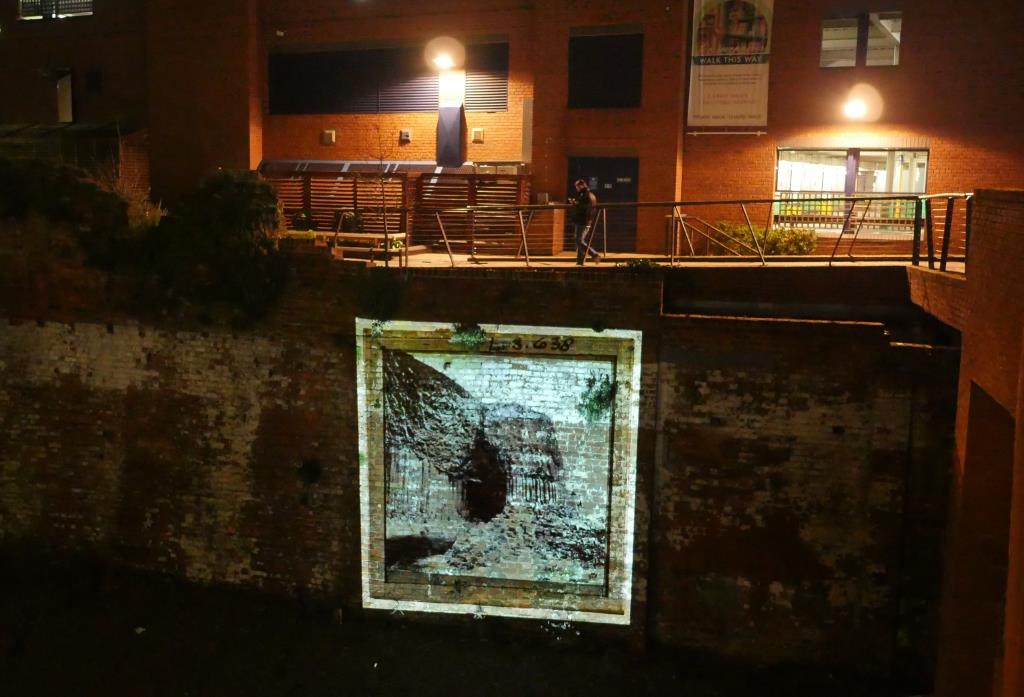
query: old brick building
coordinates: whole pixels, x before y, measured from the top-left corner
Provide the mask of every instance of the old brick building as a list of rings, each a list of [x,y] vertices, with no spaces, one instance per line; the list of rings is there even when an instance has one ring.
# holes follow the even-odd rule
[[[432,37],[451,36],[465,43],[465,103],[464,158],[471,163],[514,163],[533,175],[532,191],[561,201],[569,178],[583,173],[596,179],[604,199],[653,201],[772,197],[775,192],[879,193],[963,191],[1024,183],[1024,140],[1018,123],[1024,100],[1018,63],[1024,49],[1021,36],[993,29],[1022,25],[1024,10],[1014,2],[985,2],[968,12],[952,1],[898,0],[881,7],[861,2],[778,0],[771,25],[770,74],[765,125],[745,128],[688,126],[687,105],[692,5],[684,2],[528,2],[513,0],[419,2],[230,0],[220,2],[99,0],[53,4],[8,0],[0,5],[0,124],[117,124],[147,141],[153,191],[159,198],[173,196],[216,168],[255,168],[262,160],[434,162],[438,121],[434,71],[416,58]],[[640,211],[634,244],[638,251],[661,251],[664,211]],[[399,70],[398,89],[368,107],[352,96],[375,73]],[[848,118],[841,109],[857,84],[866,84],[880,102],[868,119]]]
[[[634,618],[623,636],[762,662],[807,661],[938,680],[940,695],[1020,695],[1024,628],[1024,375],[1020,275],[1024,202],[1019,193],[986,191],[978,196],[978,224],[968,277],[911,270],[912,305],[903,268],[673,269],[663,275],[464,270],[405,272],[401,279],[299,259],[293,289],[268,320],[248,334],[192,325],[144,326],[95,270],[37,267],[9,253],[0,280],[0,539],[96,550],[123,564],[197,581],[336,597],[343,608],[361,607],[360,470],[354,322],[381,309],[367,298],[390,297],[396,318],[444,324],[475,322],[644,331],[638,396]],[[263,162],[384,161],[434,166],[439,115],[447,97],[442,76],[410,66],[435,36],[455,36],[466,48],[466,74],[453,92],[466,111],[461,136],[465,160],[530,173],[533,193],[560,199],[573,176],[597,172],[605,201],[622,189],[635,201],[766,198],[778,193],[860,193],[969,191],[1024,186],[1023,5],[1013,2],[775,0],[765,125],[712,127],[689,125],[692,1],[408,0],[0,0],[0,146],[56,142],[59,156],[70,157],[63,135],[115,133],[121,163],[168,200],[216,168],[251,169]],[[539,477],[518,449],[501,500],[519,503],[561,479]],[[663,212],[640,212],[634,244],[640,251],[661,251]],[[438,492],[453,499],[466,482],[432,472],[398,493]],[[868,84],[877,100],[871,122],[842,111],[857,84]],[[338,77],[338,65],[372,86],[374,105],[361,104]],[[508,407],[518,428],[545,432],[547,420]],[[388,69],[407,77],[398,93],[383,88]],[[392,476],[415,474],[412,464],[395,460]],[[922,320],[923,309],[960,334]]]

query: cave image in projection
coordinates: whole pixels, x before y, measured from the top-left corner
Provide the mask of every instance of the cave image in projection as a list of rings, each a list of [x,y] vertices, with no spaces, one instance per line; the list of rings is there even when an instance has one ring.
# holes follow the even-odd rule
[[[597,387],[614,385],[614,360],[602,358],[571,358],[383,350],[385,502],[384,568],[388,581],[414,582],[418,579],[439,576],[565,584],[600,593],[607,582],[610,479],[613,416],[610,398],[605,409],[585,403]]]

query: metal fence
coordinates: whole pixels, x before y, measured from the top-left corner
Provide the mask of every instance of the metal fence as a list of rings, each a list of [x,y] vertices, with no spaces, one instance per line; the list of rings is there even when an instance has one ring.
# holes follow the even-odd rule
[[[586,231],[588,245],[598,253],[607,254],[614,228],[609,225],[615,211],[630,210],[642,217],[653,212],[664,216],[665,230],[662,252],[646,256],[663,257],[670,265],[687,258],[724,257],[754,258],[767,265],[771,260],[792,261],[795,256],[834,260],[904,260],[946,270],[948,262],[966,262],[970,233],[972,194],[952,193],[923,196],[913,195],[841,196],[823,195],[718,201],[682,201],[597,204]],[[510,231],[507,226],[499,233],[508,239],[503,248],[517,250],[511,257],[529,263],[531,251],[536,252],[536,235],[531,234],[531,221],[554,210],[572,210],[569,205],[524,205],[516,206],[467,206],[431,211],[439,223],[431,229],[441,235],[439,250],[451,253],[454,241],[473,258],[476,250],[470,226],[469,238],[454,240],[447,234],[444,219],[464,220],[489,215],[512,217],[518,224]]]
[[[586,227],[586,242],[592,251],[605,255],[616,248],[617,222],[629,218],[631,236],[638,220],[650,227],[664,221],[664,240],[654,252],[642,255],[673,264],[688,258],[737,257],[761,261],[794,261],[794,257],[836,260],[904,260],[945,270],[950,262],[965,262],[969,247],[972,194],[950,193],[922,196],[905,194],[854,196],[782,193],[771,199],[711,200],[596,204]],[[409,181],[403,173],[379,176],[296,173],[276,176],[268,172],[266,177],[278,190],[290,228],[300,218],[312,229],[333,237],[344,236],[343,216],[353,211],[361,214],[359,231],[380,239],[374,245],[383,248],[386,263],[394,235],[407,260],[410,247],[447,254],[454,266],[454,254],[465,254],[473,261],[492,259],[531,262],[531,257],[555,257],[573,250],[570,204],[527,205],[530,184],[522,175],[425,174]],[[358,243],[359,234],[348,234],[350,244]]]

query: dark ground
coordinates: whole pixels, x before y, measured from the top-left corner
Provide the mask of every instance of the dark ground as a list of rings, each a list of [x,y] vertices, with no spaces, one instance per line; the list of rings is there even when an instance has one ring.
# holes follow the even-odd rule
[[[727,664],[711,658],[658,651],[642,652],[576,638],[575,629],[549,628],[528,638],[510,639],[493,619],[451,623],[440,627],[390,616],[346,614],[341,624],[328,606],[229,589],[203,587],[160,576],[114,567],[90,559],[0,550],[0,696],[28,695],[193,695],[383,695],[517,697],[549,695],[684,695],[688,697],[802,697],[880,696],[903,693],[823,670],[797,666],[757,668]]]

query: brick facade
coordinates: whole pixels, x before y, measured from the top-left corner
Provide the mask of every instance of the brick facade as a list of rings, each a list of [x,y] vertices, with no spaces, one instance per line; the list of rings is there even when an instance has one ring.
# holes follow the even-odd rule
[[[940,287],[926,279],[914,283],[921,289],[927,283],[931,292],[917,293],[921,305],[940,315],[954,308],[964,339],[959,381],[951,532],[947,552],[937,696],[1017,697],[1024,686],[1024,665],[1021,660],[1024,631],[1024,444],[1024,308],[1019,270],[1024,259],[1021,231],[1024,227],[1024,191],[980,191],[976,197],[976,233],[972,238],[966,282]],[[927,276],[927,272],[913,270],[914,275]]]
[[[632,622],[626,635],[758,661],[815,660],[877,672],[929,664],[946,485],[945,453],[949,452],[955,354],[891,346],[881,324],[738,320],[661,315],[659,277],[640,274],[481,271],[377,273],[345,271],[309,260],[300,265],[291,290],[259,329],[238,334],[203,326],[143,326],[116,311],[116,288],[63,267],[3,279],[0,358],[0,533],[5,541],[34,540],[63,548],[88,549],[125,563],[199,580],[328,597],[349,608],[360,605],[359,480],[355,392],[354,317],[393,303],[395,318],[427,321],[622,328],[643,330]],[[474,297],[473,308],[450,303],[452,297]]]
[[[767,135],[692,135],[684,124],[690,5],[678,0],[636,3],[489,0],[468,6],[457,0],[423,3],[401,0],[382,9],[375,4],[238,0],[217,4],[152,0],[144,7],[125,0],[96,0],[96,16],[57,22],[18,22],[13,0],[0,6],[0,61],[11,68],[0,75],[0,91],[20,97],[0,104],[0,123],[45,122],[55,119],[48,69],[71,68],[77,79],[94,70],[103,74],[102,94],[76,91],[76,108],[80,121],[142,121],[149,127],[154,188],[159,197],[176,194],[216,168],[249,168],[263,159],[388,160],[432,161],[435,154],[436,116],[427,114],[268,116],[265,60],[269,51],[387,42],[420,44],[437,35],[453,35],[468,41],[504,36],[510,45],[509,111],[467,114],[467,128],[485,128],[484,144],[467,143],[468,160],[531,160],[535,190],[561,201],[569,156],[638,157],[640,200],[765,198],[773,194],[777,147],[912,147],[929,149],[928,192],[963,191],[1024,183],[1024,144],[1016,120],[1024,108],[1024,92],[1016,66],[1024,50],[1021,37],[1009,33],[991,34],[993,26],[1018,26],[1024,21],[1020,4],[991,0],[966,13],[954,0],[902,2],[903,35],[899,67],[819,69],[820,24],[825,13],[876,10],[861,3],[821,3],[804,0],[776,0]],[[642,105],[639,109],[567,109],[569,30],[604,26],[635,26],[645,33]],[[854,126],[844,122],[838,111],[848,89],[860,81],[877,87],[886,105],[878,123]],[[665,211],[644,210],[639,215],[638,251],[661,251]],[[319,145],[321,130],[337,130],[336,145]],[[412,130],[412,143],[398,144],[398,129]]]

